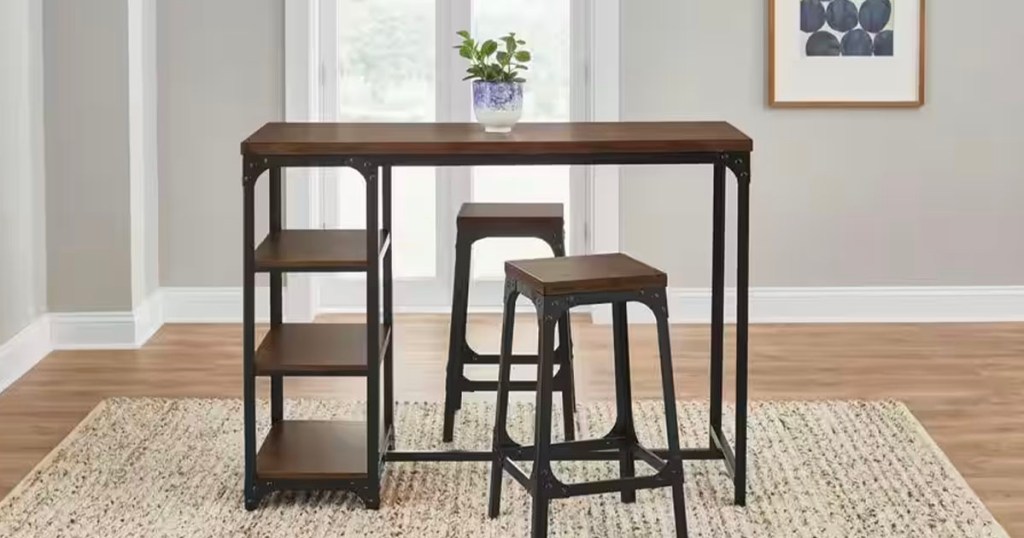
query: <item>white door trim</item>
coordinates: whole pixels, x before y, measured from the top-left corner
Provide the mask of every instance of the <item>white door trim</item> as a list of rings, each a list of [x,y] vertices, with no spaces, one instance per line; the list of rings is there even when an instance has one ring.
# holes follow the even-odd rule
[[[319,0],[307,2],[285,2],[285,121],[316,121],[320,116],[319,13]],[[316,169],[293,168],[284,170],[285,223],[287,228],[317,228],[321,220],[319,202],[320,174]],[[294,322],[311,321],[315,315],[316,282],[308,274],[287,274],[285,279],[284,318]]]

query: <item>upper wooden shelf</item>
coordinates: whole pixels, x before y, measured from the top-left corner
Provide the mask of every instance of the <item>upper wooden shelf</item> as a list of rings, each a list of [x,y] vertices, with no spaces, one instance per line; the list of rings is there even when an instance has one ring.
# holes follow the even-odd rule
[[[242,154],[257,157],[331,156],[430,157],[457,155],[502,155],[511,156],[629,154],[665,154],[719,152],[747,152],[752,150],[752,139],[726,122],[583,122],[579,123],[523,123],[516,125],[510,134],[486,134],[481,125],[474,123],[268,123],[243,142],[241,148]]]
[[[255,270],[262,272],[270,271],[309,272],[319,271],[326,272],[354,272],[368,270],[368,261],[376,258],[375,254],[367,255],[366,242],[366,232],[362,230],[285,230],[268,235],[255,251]],[[388,246],[386,233],[381,232],[378,253]]]

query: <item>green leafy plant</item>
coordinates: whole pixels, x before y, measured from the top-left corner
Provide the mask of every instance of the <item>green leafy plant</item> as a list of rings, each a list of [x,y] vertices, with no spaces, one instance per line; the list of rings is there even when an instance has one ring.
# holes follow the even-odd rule
[[[498,40],[489,39],[482,42],[475,41],[468,31],[460,31],[456,34],[463,39],[462,43],[453,47],[459,50],[459,55],[470,61],[470,67],[465,71],[469,74],[462,80],[479,80],[487,82],[521,83],[526,81],[521,75],[521,71],[529,70],[526,64],[532,59],[530,51],[519,48],[527,43],[517,37],[513,31]],[[499,50],[499,40],[504,44],[504,50]]]

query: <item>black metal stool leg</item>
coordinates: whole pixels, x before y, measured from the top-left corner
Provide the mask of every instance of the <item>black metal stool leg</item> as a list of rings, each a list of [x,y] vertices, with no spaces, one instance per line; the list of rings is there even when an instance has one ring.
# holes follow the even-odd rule
[[[550,495],[549,486],[553,478],[550,466],[551,450],[551,426],[553,382],[554,336],[557,313],[552,312],[551,299],[545,299],[543,304],[538,310],[540,333],[538,349],[538,373],[536,398],[535,453],[533,469],[533,490],[531,538],[542,538],[547,536]]]
[[[559,366],[558,377],[560,381],[560,386],[556,387],[562,391],[562,402],[564,437],[567,441],[575,440],[575,382],[572,355],[571,332],[569,315],[567,311],[558,321],[558,332],[559,346],[557,350]]]
[[[472,242],[458,236],[456,244],[456,260],[453,287],[452,309],[446,382],[443,434],[443,442],[453,441],[455,412],[461,407],[462,393],[461,380],[464,372],[463,355],[466,339],[466,330],[470,276],[470,263]]]
[[[488,515],[489,518],[496,518],[500,512],[501,493],[504,455],[502,451],[503,446],[510,441],[507,429],[507,417],[509,402],[509,394],[511,375],[511,361],[515,316],[515,307],[518,294],[511,282],[506,282],[500,354],[498,373],[498,383],[496,412],[492,445],[493,457],[490,477]]]
[[[630,443],[637,443],[632,410],[631,381],[629,359],[628,325],[627,314],[627,303],[623,302],[612,303],[613,317],[613,338],[614,370],[616,389],[617,416],[613,433],[623,437],[629,441],[620,450],[620,478],[626,478],[635,477],[635,468],[634,455]],[[621,499],[623,503],[633,503],[636,499],[636,491],[632,489],[623,489],[621,493]]]
[[[558,325],[558,336],[557,361],[560,366],[557,376],[559,382],[554,389],[562,391],[562,399],[564,434],[566,441],[575,440],[575,425],[574,421],[576,400],[575,395],[575,382],[572,358],[572,345],[570,316],[568,310],[560,317]],[[555,257],[566,257],[564,242],[564,232],[560,232],[557,236],[553,237],[548,242]]]
[[[672,363],[669,326],[668,322],[667,303],[664,290],[660,290],[660,295],[656,296],[651,305],[657,321],[658,336],[668,442],[668,464],[672,478],[673,504],[677,537],[684,538],[688,536],[684,487],[684,476],[678,429],[679,430]]]

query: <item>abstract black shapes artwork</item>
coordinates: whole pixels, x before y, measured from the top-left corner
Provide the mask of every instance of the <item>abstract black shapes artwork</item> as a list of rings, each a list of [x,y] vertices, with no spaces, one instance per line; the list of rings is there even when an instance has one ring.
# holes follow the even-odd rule
[[[842,56],[871,56],[873,53],[873,41],[871,35],[867,32],[861,29],[855,29],[846,33],[843,37],[841,43]]]
[[[874,43],[874,54],[877,56],[893,56],[893,31],[887,30],[879,33],[875,36]]]
[[[893,56],[894,49],[893,34],[894,19],[893,4],[896,0],[800,0],[800,28],[804,35],[802,39],[806,56]]]
[[[846,32],[856,27],[859,22],[859,14],[857,6],[850,0],[831,0],[826,10],[828,23],[831,28],[839,32]]]
[[[810,33],[820,30],[824,25],[826,21],[826,11],[824,6],[820,0],[801,0],[801,29],[803,32]]]
[[[833,34],[826,31],[820,31],[813,34],[808,38],[807,45],[807,54],[810,56],[841,56],[841,45],[839,39]]]

